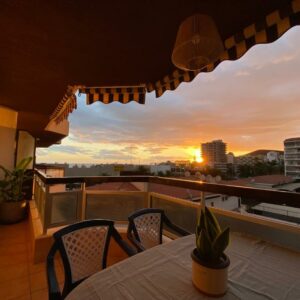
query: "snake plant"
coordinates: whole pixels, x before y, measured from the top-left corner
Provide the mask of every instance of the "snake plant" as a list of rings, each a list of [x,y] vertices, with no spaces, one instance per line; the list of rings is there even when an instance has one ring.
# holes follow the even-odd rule
[[[0,170],[4,173],[4,178],[0,180],[0,201],[18,201],[23,200],[23,193],[22,189],[23,185],[23,182],[31,178],[31,176],[26,175],[25,172],[28,166],[32,160],[32,157],[27,157],[20,161],[15,168],[11,171],[7,169],[3,166],[0,166]]]
[[[229,243],[229,231],[230,233],[229,227],[222,231],[216,218],[212,212],[206,207],[201,209],[201,213],[196,229],[196,246],[198,257],[203,260],[212,262],[217,263],[221,261],[224,255],[224,251],[227,247]]]

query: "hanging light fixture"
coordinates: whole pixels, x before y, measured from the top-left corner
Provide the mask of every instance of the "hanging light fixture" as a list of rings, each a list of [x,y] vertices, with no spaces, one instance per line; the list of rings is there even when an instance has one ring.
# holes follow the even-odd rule
[[[214,61],[218,59],[224,48],[223,44],[216,26],[213,20],[210,16],[201,14],[196,14],[189,17],[181,23],[177,35],[176,41],[172,55],[172,61],[174,65],[180,69],[187,71],[192,71],[199,70]]]

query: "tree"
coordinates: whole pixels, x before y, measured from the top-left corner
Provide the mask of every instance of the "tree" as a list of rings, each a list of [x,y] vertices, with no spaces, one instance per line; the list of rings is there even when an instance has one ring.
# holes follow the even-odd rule
[[[238,167],[238,171],[239,177],[245,178],[249,177],[254,176],[253,170],[252,166],[248,165],[249,164],[245,164],[243,165],[239,165]]]
[[[138,173],[142,175],[147,175],[149,172],[147,168],[145,166],[141,165],[138,167]]]
[[[210,175],[214,177],[219,176],[217,175],[221,176],[223,175],[222,171],[221,171],[218,169],[213,168],[209,166],[205,166],[201,171],[202,174],[206,175]]]
[[[227,168],[226,177],[227,179],[231,179],[235,178],[236,174],[235,173],[234,165],[232,164],[227,164]]]
[[[239,177],[245,178],[246,177],[259,176],[263,175],[282,174],[284,173],[284,166],[282,162],[277,163],[276,161],[268,162],[256,161],[255,165],[250,165],[246,164],[238,166],[238,171]]]

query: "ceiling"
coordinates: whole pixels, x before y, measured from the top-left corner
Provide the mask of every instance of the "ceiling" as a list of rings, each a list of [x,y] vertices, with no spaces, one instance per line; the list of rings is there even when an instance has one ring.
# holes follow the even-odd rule
[[[223,1],[213,0],[183,1],[175,0],[153,1],[147,0],[141,1],[51,0],[1,0],[0,5],[0,36],[1,40],[0,57],[0,104],[18,110],[20,116],[19,127],[42,136],[42,130],[49,121],[49,116],[54,110],[62,98],[68,85],[102,86],[133,85],[157,81],[174,70],[171,60],[171,55],[179,25],[187,17],[196,12],[208,14],[214,18],[223,40],[233,35],[243,28],[255,22],[274,10],[291,2],[283,0],[229,0]],[[28,122],[28,113],[37,114],[35,122]]]

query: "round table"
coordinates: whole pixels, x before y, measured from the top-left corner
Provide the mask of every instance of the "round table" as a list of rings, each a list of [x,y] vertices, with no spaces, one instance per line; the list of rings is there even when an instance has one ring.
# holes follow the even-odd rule
[[[78,286],[68,295],[67,300],[94,300],[98,299],[105,300],[161,299],[210,299],[199,292],[193,285],[191,279],[191,259],[190,254],[195,245],[195,235],[190,235],[145,251],[127,259],[93,275]],[[231,234],[231,242],[226,252],[231,261],[229,272],[229,288],[227,294],[220,299],[289,299],[293,300],[300,299],[300,253],[282,248],[263,241],[237,234]]]

